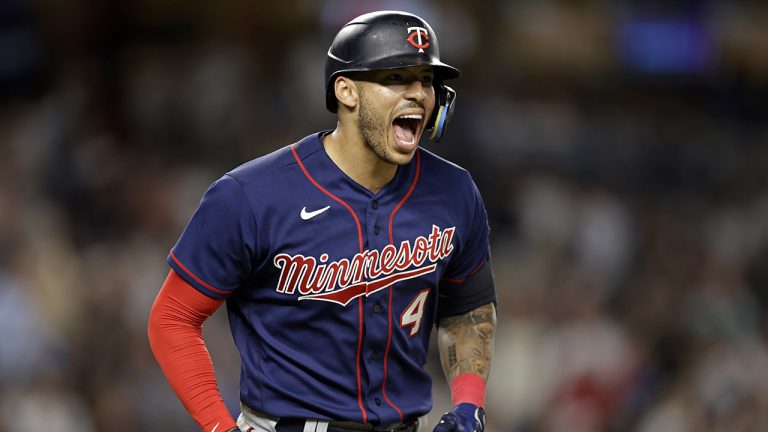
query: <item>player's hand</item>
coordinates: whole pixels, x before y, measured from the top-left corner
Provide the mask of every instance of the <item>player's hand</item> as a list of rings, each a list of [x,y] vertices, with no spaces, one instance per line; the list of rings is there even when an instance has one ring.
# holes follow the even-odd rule
[[[486,420],[483,408],[469,403],[460,403],[451,410],[443,415],[438,425],[434,428],[433,432],[483,432],[485,427]]]

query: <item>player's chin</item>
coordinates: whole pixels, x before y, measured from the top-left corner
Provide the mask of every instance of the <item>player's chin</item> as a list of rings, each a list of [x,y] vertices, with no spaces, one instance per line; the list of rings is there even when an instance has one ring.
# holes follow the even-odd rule
[[[390,147],[395,155],[407,159],[406,164],[413,157],[414,153],[418,147],[422,132],[420,127],[419,129],[409,140],[400,139],[392,130],[390,133],[389,140],[392,145]]]
[[[389,161],[397,165],[406,165],[413,159],[415,152],[418,147],[418,138],[412,143],[403,144],[394,139],[389,147]]]

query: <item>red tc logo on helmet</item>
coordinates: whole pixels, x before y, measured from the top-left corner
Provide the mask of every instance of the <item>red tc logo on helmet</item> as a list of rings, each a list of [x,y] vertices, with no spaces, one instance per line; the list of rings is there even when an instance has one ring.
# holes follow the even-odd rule
[[[419,52],[423,53],[425,48],[430,46],[428,33],[426,29],[422,27],[408,27],[407,30],[409,32],[409,36],[406,40],[414,47],[419,49]]]

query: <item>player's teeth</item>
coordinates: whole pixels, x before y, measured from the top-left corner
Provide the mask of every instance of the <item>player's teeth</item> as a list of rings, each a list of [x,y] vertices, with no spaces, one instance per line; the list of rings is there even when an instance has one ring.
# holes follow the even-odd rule
[[[397,118],[406,119],[415,119],[420,120],[422,119],[422,115],[403,115],[405,116],[400,116]]]

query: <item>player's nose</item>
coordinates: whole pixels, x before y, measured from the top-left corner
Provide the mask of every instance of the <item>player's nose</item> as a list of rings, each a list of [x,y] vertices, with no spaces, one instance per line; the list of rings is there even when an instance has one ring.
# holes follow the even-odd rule
[[[412,80],[408,86],[405,93],[405,98],[409,100],[420,102],[424,102],[427,96],[425,83],[419,80]]]

